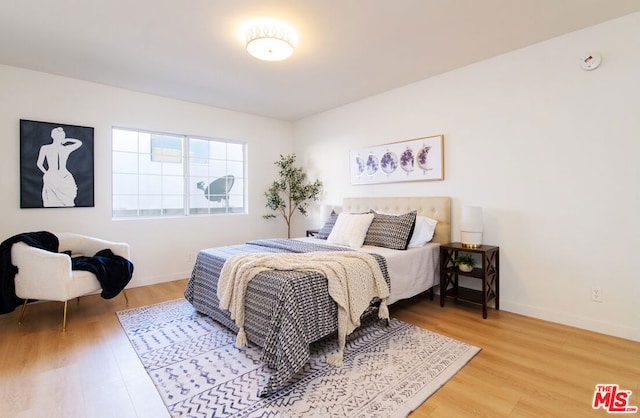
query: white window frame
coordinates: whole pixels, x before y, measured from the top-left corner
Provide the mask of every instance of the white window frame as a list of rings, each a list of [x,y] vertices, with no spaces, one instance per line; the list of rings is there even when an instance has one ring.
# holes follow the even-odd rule
[[[247,213],[247,143],[242,141],[168,133],[113,126],[112,134],[112,219],[162,218],[167,217]],[[180,152],[170,143],[162,149],[162,142],[165,138],[180,140]],[[197,143],[206,144],[205,148],[199,147],[203,153],[195,157],[190,150],[190,143],[195,147]],[[218,190],[220,186],[232,186],[227,190]],[[155,203],[142,203],[146,200],[155,200]],[[175,202],[181,196],[181,205]],[[160,147],[154,146],[160,140]],[[181,184],[177,185],[179,176]],[[172,204],[164,203],[173,200]],[[181,167],[173,166],[180,163]],[[147,193],[142,191],[146,187]]]

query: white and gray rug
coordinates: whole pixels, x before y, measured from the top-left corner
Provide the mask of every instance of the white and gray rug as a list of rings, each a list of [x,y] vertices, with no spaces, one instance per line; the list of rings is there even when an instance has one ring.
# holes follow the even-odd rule
[[[157,388],[171,415],[177,417],[405,417],[443,385],[481,350],[476,347],[391,318],[389,327],[377,320],[363,326],[348,337],[343,367],[334,367],[326,363],[326,358],[337,350],[336,338],[313,344],[311,361],[289,386],[261,399],[258,395],[261,385],[268,380],[268,370],[262,368],[259,348],[252,346],[242,349],[235,348],[235,335],[209,318],[196,312],[188,301],[182,299],[118,312],[118,317],[132,345]]]

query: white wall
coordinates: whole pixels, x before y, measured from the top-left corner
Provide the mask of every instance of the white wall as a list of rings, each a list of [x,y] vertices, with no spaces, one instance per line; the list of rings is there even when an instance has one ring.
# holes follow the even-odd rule
[[[204,106],[6,66],[0,66],[0,176],[0,241],[18,233],[39,230],[75,232],[130,243],[135,269],[134,277],[130,287],[188,277],[194,262],[186,257],[202,248],[243,242],[252,239],[287,235],[284,223],[263,220],[261,216],[268,212],[264,207],[264,191],[277,174],[274,163],[281,153],[289,153],[292,149],[292,132],[290,123]],[[185,217],[168,219],[126,220],[111,220],[111,126],[145,129],[164,132],[241,140],[248,142],[249,215]],[[94,127],[95,206],[90,208],[20,209],[19,162],[19,119],[32,120]]]
[[[458,221],[461,204],[481,205],[485,211],[485,243],[501,246],[501,309],[640,341],[640,270],[637,266],[640,248],[640,163],[640,14],[637,13],[491,59],[308,118],[294,123],[295,150],[309,167],[309,174],[324,181],[327,203],[339,204],[344,196],[380,196],[447,195],[453,198],[453,240],[459,239]],[[350,186],[348,150],[442,133],[445,137],[445,181]],[[579,69],[578,58],[586,51],[601,52],[604,61],[598,70],[587,72]],[[590,301],[591,286],[601,286],[605,300],[600,303]]]
[[[453,197],[453,240],[460,238],[457,226],[461,204],[483,205],[485,212],[485,242],[501,246],[501,305],[503,309],[640,341],[640,312],[635,299],[640,293],[640,272],[635,268],[640,248],[640,193],[639,180],[640,122],[640,14],[634,14],[491,59],[296,122],[292,128],[288,123],[0,65],[0,197],[0,239],[32,230],[70,231],[130,242],[136,269],[132,286],[188,277],[192,266],[186,255],[202,248],[241,242],[249,239],[284,236],[283,223],[260,218],[265,213],[263,192],[276,175],[274,163],[279,154],[295,150],[312,178],[319,177],[325,184],[325,201],[338,205],[344,196],[376,196],[447,195]],[[194,217],[116,222],[111,219],[111,187],[110,128],[116,126],[243,140],[249,142],[249,215]],[[19,119],[28,119],[95,127],[95,208],[19,209]],[[445,137],[445,181],[349,186],[349,149],[444,133]],[[600,68],[591,72],[580,71],[576,61],[584,51],[598,51],[604,58]],[[317,219],[296,217],[295,233],[300,236],[306,226],[317,226]],[[590,302],[590,287],[595,285],[603,288],[604,303]]]

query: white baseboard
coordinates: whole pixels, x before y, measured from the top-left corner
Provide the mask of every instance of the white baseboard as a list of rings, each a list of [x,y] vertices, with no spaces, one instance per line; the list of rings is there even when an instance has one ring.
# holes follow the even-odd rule
[[[127,288],[132,288],[139,287],[167,282],[172,281],[184,279],[190,277],[191,272],[190,270],[187,272],[177,272],[161,275],[142,277],[138,277],[134,275],[131,281],[127,286]]]
[[[613,336],[640,342],[640,328],[636,328],[595,320],[591,318],[587,318],[574,315],[563,312],[540,308],[501,300],[500,303],[500,309],[506,311],[561,324]]]

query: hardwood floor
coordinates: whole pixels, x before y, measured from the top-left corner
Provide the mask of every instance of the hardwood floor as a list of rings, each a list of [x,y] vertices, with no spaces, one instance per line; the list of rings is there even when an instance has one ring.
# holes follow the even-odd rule
[[[410,417],[548,417],[607,416],[606,411],[591,409],[595,385],[601,383],[618,384],[621,389],[632,391],[631,405],[640,406],[640,343],[590,332],[500,311],[489,310],[488,319],[482,320],[480,308],[449,303],[443,309],[435,302],[422,297],[391,307],[391,314],[397,318],[480,347],[482,351],[455,376],[414,412]],[[120,310],[152,304],[181,297],[186,281],[182,280],[127,290],[129,307],[122,296],[103,301],[98,295],[81,298],[80,305],[70,301],[66,334],[61,332],[62,304],[49,302],[29,305],[22,325],[16,324],[20,308],[10,314],[0,315],[0,417],[168,417],[167,412],[158,394],[124,334],[114,313]]]

